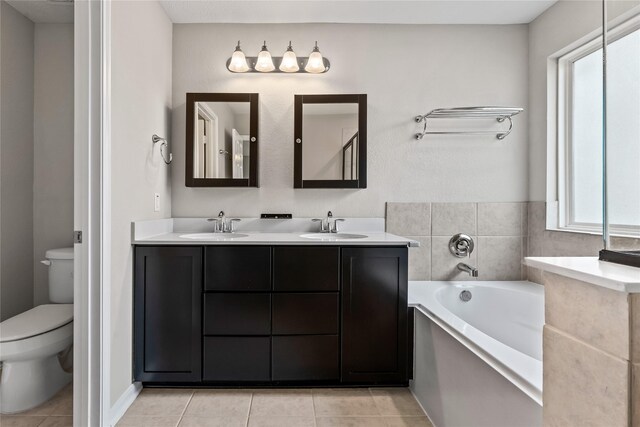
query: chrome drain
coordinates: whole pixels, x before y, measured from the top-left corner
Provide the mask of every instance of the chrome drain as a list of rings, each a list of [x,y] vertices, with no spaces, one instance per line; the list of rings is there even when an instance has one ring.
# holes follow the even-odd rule
[[[464,302],[467,302],[471,300],[472,298],[472,294],[471,292],[467,290],[463,290],[459,295],[460,300]]]

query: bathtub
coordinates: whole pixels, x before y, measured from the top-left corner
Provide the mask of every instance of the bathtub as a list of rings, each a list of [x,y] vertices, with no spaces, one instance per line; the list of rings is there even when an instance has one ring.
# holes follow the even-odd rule
[[[411,388],[436,427],[481,426],[529,427],[542,425],[542,332],[544,321],[544,287],[527,281],[463,282],[409,281],[409,305],[415,308],[414,375]],[[464,302],[460,295],[464,291],[470,299]]]

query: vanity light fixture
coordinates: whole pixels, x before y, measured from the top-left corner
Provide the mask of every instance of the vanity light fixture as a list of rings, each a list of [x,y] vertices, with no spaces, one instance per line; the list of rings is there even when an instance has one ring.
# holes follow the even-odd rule
[[[318,74],[327,72],[331,66],[329,60],[320,53],[317,42],[316,42],[312,52],[309,57],[297,57],[293,50],[291,41],[282,57],[272,57],[264,41],[262,48],[257,57],[246,57],[240,47],[240,41],[238,41],[236,48],[231,57],[226,61],[227,68],[231,73],[305,73]]]
[[[271,55],[266,46],[266,41],[264,41],[262,48],[258,56],[257,61],[255,66],[255,70],[261,72],[270,72],[275,70],[275,67]]]
[[[245,56],[243,52],[240,47],[240,41],[239,41],[233,53],[228,66],[228,69],[233,72],[238,72],[240,73],[249,71],[249,67]]]
[[[280,71],[289,73],[294,72],[298,72],[300,68],[298,62],[295,52],[293,51],[291,42],[290,40],[287,50],[284,54],[282,60],[279,67]]]
[[[315,46],[312,52],[309,57],[307,64],[305,67],[305,71],[316,74],[318,73],[322,73],[325,71],[325,67],[322,55],[319,50],[318,45],[316,40]]]

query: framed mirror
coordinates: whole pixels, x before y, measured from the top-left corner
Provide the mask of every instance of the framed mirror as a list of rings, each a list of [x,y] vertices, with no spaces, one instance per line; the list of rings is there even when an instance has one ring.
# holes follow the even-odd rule
[[[294,188],[348,188],[359,189],[366,188],[367,156],[367,95],[295,95],[294,162]]]
[[[185,182],[187,187],[258,187],[258,94],[252,93],[186,93],[186,177]]]

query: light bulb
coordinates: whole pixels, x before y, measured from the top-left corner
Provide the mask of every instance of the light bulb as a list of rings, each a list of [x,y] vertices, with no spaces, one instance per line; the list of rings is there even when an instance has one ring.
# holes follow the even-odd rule
[[[258,55],[257,60],[255,67],[255,70],[261,72],[270,72],[276,69],[273,63],[271,55],[266,46],[266,40],[263,45],[261,50]]]
[[[324,63],[323,58],[319,50],[316,42],[315,46],[312,52],[309,57],[308,61],[305,67],[305,71],[312,73],[322,73],[325,71],[325,67]]]
[[[250,69],[247,63],[246,58],[243,52],[240,48],[240,40],[238,43],[229,63],[228,68],[230,71],[240,73],[246,72]]]
[[[292,48],[291,41],[290,42],[286,52],[284,53],[281,64],[280,64],[279,68],[281,71],[289,73],[294,72],[298,72],[299,68],[296,55]]]

